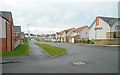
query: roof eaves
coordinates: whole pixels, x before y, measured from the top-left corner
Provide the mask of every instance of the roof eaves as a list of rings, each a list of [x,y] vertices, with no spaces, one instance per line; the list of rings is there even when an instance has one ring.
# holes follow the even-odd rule
[[[89,28],[91,28],[95,22],[97,20],[95,19],[92,23]]]
[[[1,15],[0,16],[8,22],[10,21]]]

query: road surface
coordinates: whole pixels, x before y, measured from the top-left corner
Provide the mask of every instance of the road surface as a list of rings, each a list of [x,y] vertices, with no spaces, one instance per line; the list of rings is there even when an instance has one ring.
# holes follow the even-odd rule
[[[44,42],[38,42],[34,40],[30,40],[32,41],[29,41],[29,52],[30,56],[26,56],[12,57],[3,57],[3,60],[8,60],[21,61],[17,63],[7,63],[2,65],[3,73],[118,73],[118,47],[110,47],[104,46],[86,45],[74,44],[66,43],[62,43]],[[35,45],[34,43],[42,43],[56,46],[60,47],[65,48],[68,50],[68,54],[53,58],[50,58],[49,55],[43,52],[43,49],[40,48]],[[75,61],[83,61],[87,63],[83,65],[77,65],[79,66],[73,65],[74,60]]]

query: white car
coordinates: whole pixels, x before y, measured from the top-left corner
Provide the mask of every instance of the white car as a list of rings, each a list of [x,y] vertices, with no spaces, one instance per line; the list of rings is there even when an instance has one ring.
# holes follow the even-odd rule
[[[60,42],[60,40],[54,40],[53,42],[55,43],[56,42]]]

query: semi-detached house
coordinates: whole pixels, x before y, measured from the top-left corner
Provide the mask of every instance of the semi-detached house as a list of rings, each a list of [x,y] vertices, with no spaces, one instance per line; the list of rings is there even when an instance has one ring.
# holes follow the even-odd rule
[[[59,32],[56,32],[55,36],[56,40],[62,42],[61,38],[62,40],[63,31]]]
[[[10,12],[4,11],[0,11],[0,52],[6,52],[10,51],[14,49],[14,33],[13,30],[14,32],[13,26],[13,22],[12,13]]]
[[[72,33],[75,28],[70,28],[63,31],[63,33],[62,38],[63,42],[71,42],[72,40]]]
[[[71,42],[72,40],[72,31],[76,28],[70,28],[65,30],[64,30],[60,32],[57,32],[56,35],[56,39],[62,42]]]
[[[81,27],[74,29],[72,33],[72,43],[76,43],[81,41],[79,40],[88,40],[89,38],[89,27],[87,26],[81,26]]]

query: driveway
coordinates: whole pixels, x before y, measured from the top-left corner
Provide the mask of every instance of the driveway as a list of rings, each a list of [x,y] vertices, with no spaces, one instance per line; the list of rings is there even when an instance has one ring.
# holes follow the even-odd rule
[[[15,57],[11,58],[12,59],[17,60],[22,59],[21,60],[21,62],[15,63],[11,63],[3,64],[3,73],[118,73],[118,47],[107,47],[101,46],[85,45],[73,44],[65,43],[61,43],[43,42],[38,42],[34,40],[31,40],[29,43],[29,50],[30,56],[26,57],[17,57],[19,58]],[[64,48],[66,48],[68,50],[68,54],[53,58],[49,58],[49,56],[45,53],[43,52],[41,48],[40,48],[33,44],[36,43],[42,43],[57,46]],[[83,65],[79,65],[77,66],[72,64],[73,61],[84,61],[87,63]],[[10,59],[10,58],[2,58],[5,59]]]

